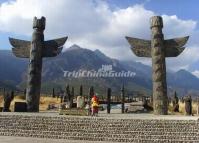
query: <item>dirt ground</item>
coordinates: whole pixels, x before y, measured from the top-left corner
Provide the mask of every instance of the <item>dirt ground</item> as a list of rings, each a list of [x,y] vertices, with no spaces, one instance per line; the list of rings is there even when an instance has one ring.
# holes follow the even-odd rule
[[[49,104],[53,104],[57,106],[58,106],[60,102],[60,99],[49,97],[43,97],[43,95],[40,99],[40,111],[46,111],[48,107]],[[25,102],[25,99],[24,101],[23,96],[16,96],[12,102],[11,103],[11,108],[10,108],[12,112],[14,109],[14,103],[17,102]],[[3,107],[3,96],[0,96],[0,107]]]

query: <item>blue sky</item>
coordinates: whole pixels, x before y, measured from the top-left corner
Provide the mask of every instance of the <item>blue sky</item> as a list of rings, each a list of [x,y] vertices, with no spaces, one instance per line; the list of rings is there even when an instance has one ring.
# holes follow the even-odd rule
[[[198,6],[199,2],[198,0],[106,0],[114,7],[115,5],[115,7],[119,6],[119,7],[123,8],[136,4],[144,4],[144,7],[147,9],[152,10],[160,14],[175,15],[183,19],[192,19],[199,20],[199,16],[198,12],[199,12]]]
[[[124,38],[126,36],[132,36],[141,38],[150,39],[150,35],[149,20],[151,16],[158,15],[162,15],[164,22],[164,27],[163,31],[166,38],[180,37],[188,35],[191,36],[186,46],[186,50],[179,57],[174,60],[167,59],[168,68],[174,70],[185,69],[199,75],[199,58],[197,53],[199,53],[199,23],[198,25],[199,17],[198,0],[49,0],[36,0],[13,0],[9,3],[5,0],[0,0],[1,5],[0,8],[0,49],[12,49],[8,41],[8,37],[13,37],[23,39],[31,39],[32,27],[32,18],[35,16],[45,16],[47,20],[45,35],[46,39],[55,38],[68,35],[69,38],[65,45],[65,49],[73,44],[77,44],[85,48],[93,50],[98,49],[105,53],[110,57],[125,60],[132,60],[141,62],[150,65],[151,61],[150,60],[136,57],[131,51],[127,42]]]

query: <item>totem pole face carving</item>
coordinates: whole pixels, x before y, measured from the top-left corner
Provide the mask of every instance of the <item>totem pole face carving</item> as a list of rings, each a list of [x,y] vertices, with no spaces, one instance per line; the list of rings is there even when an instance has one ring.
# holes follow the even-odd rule
[[[153,100],[154,114],[162,115],[166,115],[168,111],[167,103],[167,90],[166,73],[166,69],[165,58],[168,57],[175,57],[179,55],[184,49],[183,47],[186,43],[188,39],[188,36],[186,37],[172,39],[164,40],[164,36],[162,32],[163,25],[163,21],[161,17],[159,16],[155,16],[151,18],[151,29],[152,33],[151,40],[146,40],[129,37],[126,37],[126,38],[131,46],[131,48],[135,55],[139,57],[151,57],[152,59],[152,65],[153,71],[152,75],[153,85]]]
[[[27,89],[26,96],[27,106],[27,110],[30,112],[38,112],[39,110],[40,91],[41,87],[41,81],[42,65],[42,61],[43,57],[54,57],[61,53],[64,44],[67,39],[67,37],[60,38],[47,41],[44,41],[44,36],[43,32],[45,29],[45,17],[40,18],[42,19],[36,19],[38,18],[34,17],[33,22],[33,28],[34,30],[32,36],[32,42],[28,41],[11,38],[9,38],[11,45],[15,48],[11,48],[13,53],[16,57],[25,58],[29,58],[29,67],[28,74]]]

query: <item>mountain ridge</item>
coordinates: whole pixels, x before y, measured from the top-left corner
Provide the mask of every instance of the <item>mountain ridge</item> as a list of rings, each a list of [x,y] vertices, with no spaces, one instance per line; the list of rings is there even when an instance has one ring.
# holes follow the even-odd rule
[[[63,88],[67,82],[68,83],[78,85],[79,83],[84,84],[87,82],[89,83],[88,88],[92,83],[98,87],[102,88],[103,90],[107,87],[111,87],[116,92],[120,92],[120,86],[124,83],[131,94],[135,91],[140,92],[151,94],[152,85],[151,74],[152,70],[151,67],[138,62],[132,61],[118,61],[120,60],[110,58],[103,53],[99,50],[91,50],[83,48],[77,45],[73,45],[65,50],[59,55],[56,57],[44,59],[43,63],[42,82],[43,83],[42,87],[45,92],[44,87],[49,89],[54,86],[59,88]],[[28,62],[28,59],[24,59],[16,58],[10,51],[0,50],[0,81],[10,80],[14,82],[17,87],[25,88],[26,75]],[[71,71],[86,70],[97,70],[103,66],[101,65],[111,65],[114,71],[131,71],[136,73],[136,76],[133,78],[96,78],[91,79],[85,78],[76,79],[68,78],[68,79],[63,77],[64,73],[62,72],[65,70]],[[167,78],[168,88],[171,93],[175,90],[179,90],[180,94],[186,94],[190,91],[199,91],[199,87],[196,86],[199,84],[199,79],[189,72],[185,70],[181,70],[175,73],[167,72]],[[183,81],[190,81],[189,84],[183,83]],[[5,67],[4,64],[5,63],[10,66]]]

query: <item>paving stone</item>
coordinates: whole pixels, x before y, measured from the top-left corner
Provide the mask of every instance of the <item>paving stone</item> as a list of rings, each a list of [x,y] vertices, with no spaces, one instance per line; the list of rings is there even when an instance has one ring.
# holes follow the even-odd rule
[[[25,114],[17,113],[12,114],[10,113],[0,113],[0,136],[30,137],[34,138],[53,139],[76,140],[90,141],[97,142],[95,141],[110,142],[147,142],[145,143],[156,142],[160,143],[167,142],[199,142],[199,122],[198,117],[187,117],[183,119],[179,119],[175,116],[169,118],[168,116],[157,118],[153,118],[156,116],[149,116],[146,120],[147,115],[133,118],[126,117],[121,118],[112,116],[88,117],[89,116],[60,116],[57,114],[50,113],[46,114],[38,113],[23,113]]]

